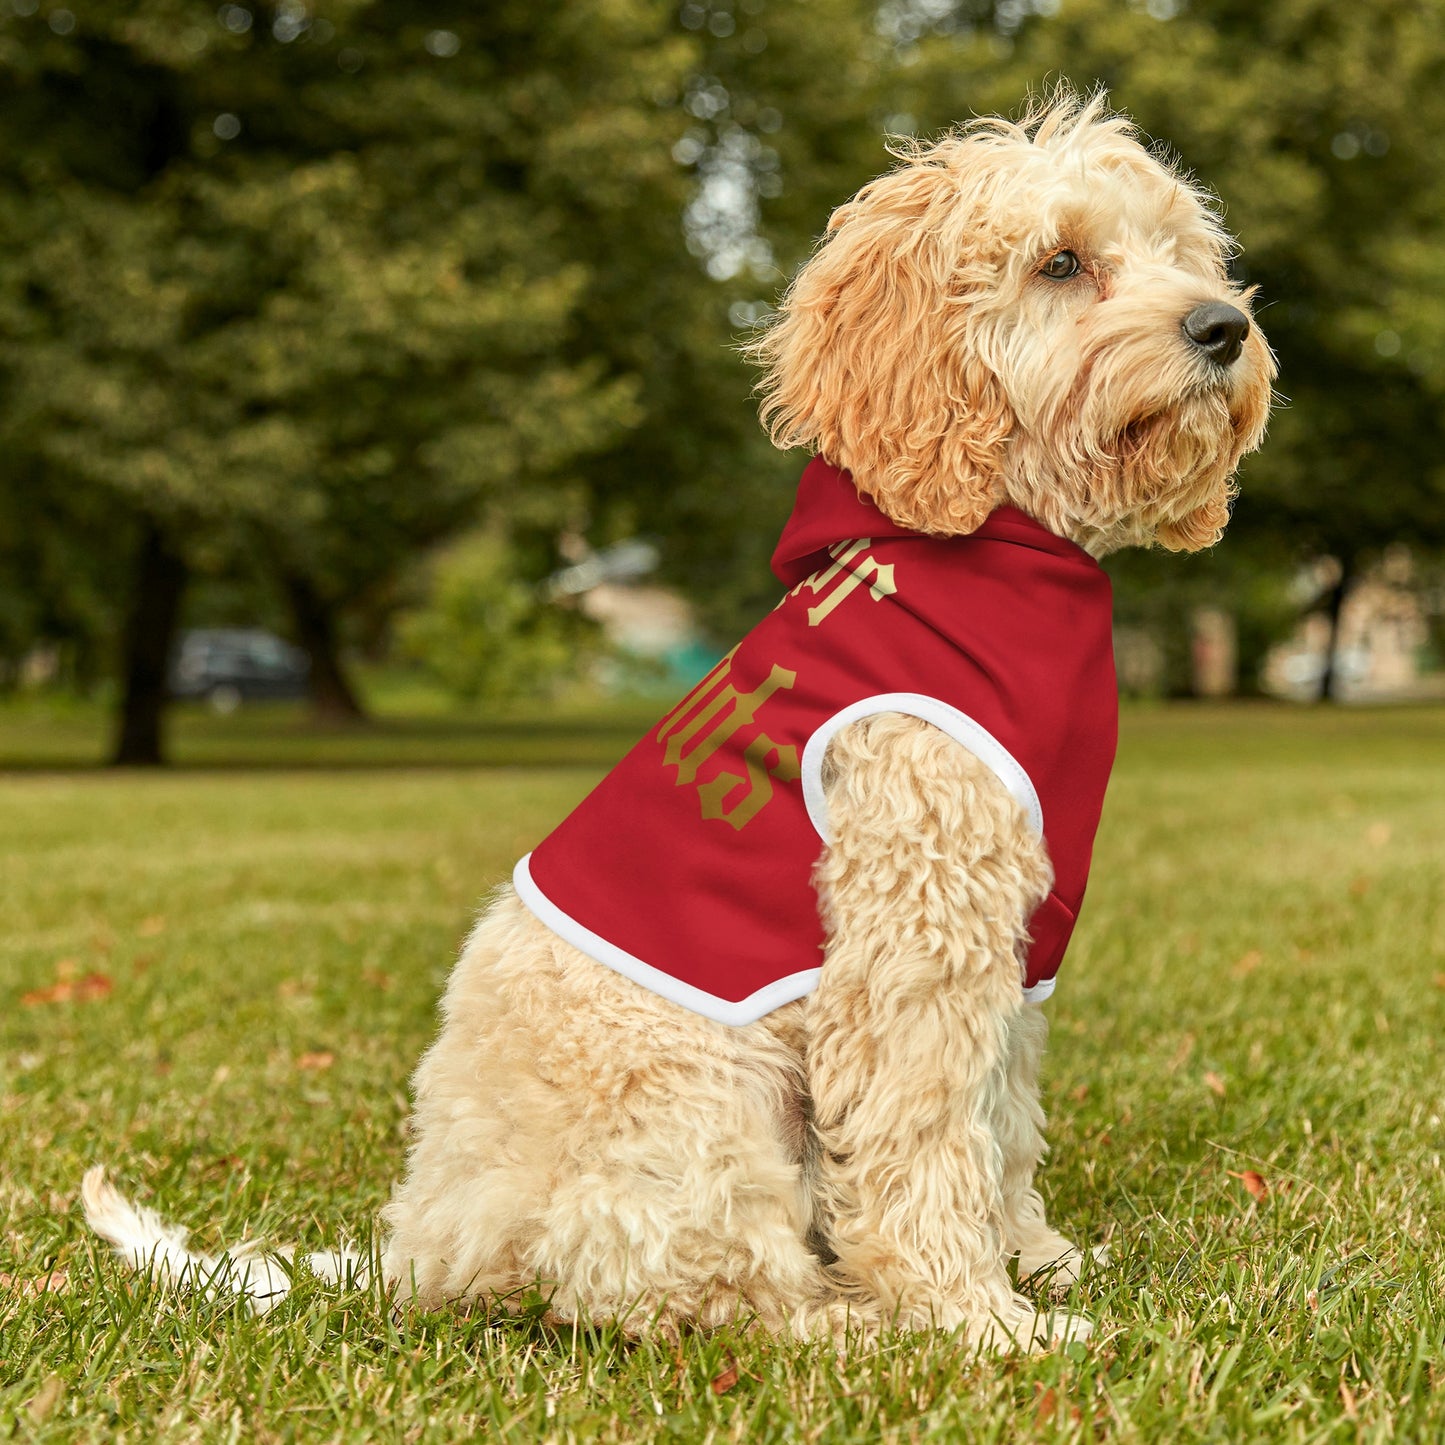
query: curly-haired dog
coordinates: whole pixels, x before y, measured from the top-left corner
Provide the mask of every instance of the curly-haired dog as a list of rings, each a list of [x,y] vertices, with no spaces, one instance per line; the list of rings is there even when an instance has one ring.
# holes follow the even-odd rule
[[[1235,465],[1263,436],[1273,372],[1272,356],[1226,272],[1229,242],[1207,199],[1105,107],[1060,94],[1018,123],[981,119],[931,145],[909,145],[897,166],[840,208],[753,351],[765,370],[763,411],[777,445],[816,451],[775,562],[786,598],[518,870],[475,927],[446,992],[441,1033],[419,1066],[408,1173],[387,1209],[386,1277],[420,1302],[507,1296],[543,1282],[557,1318],[608,1317],[663,1332],[749,1317],[769,1330],[838,1337],[851,1328],[962,1326],[978,1344],[1040,1343],[1087,1333],[1084,1320],[1038,1316],[1007,1271],[1077,1273],[1079,1252],[1049,1226],[1033,1179],[1044,1148],[1037,1084],[1047,994],[1080,900],[1115,737],[1107,585],[1096,558],[1127,543],[1205,548],[1226,526]],[[92,1172],[86,1194],[93,1224],[134,1258],[168,1240]]]

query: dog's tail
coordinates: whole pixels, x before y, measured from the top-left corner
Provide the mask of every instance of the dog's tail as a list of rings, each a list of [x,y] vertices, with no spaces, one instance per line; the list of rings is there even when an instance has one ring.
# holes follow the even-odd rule
[[[187,1248],[188,1230],[168,1223],[151,1209],[130,1203],[108,1180],[103,1164],[88,1169],[82,1181],[81,1197],[86,1221],[131,1267],[179,1287],[199,1290],[208,1298],[231,1296],[244,1298],[253,1313],[264,1314],[285,1298],[291,1287],[295,1249],[265,1250],[255,1242],[228,1249],[218,1256],[195,1253]],[[344,1248],[305,1255],[310,1271],[331,1284],[366,1285],[370,1275],[370,1261],[354,1249]]]

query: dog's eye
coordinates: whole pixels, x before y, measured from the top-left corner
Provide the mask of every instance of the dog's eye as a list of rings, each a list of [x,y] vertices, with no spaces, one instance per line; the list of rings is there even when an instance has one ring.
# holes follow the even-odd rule
[[[1049,257],[1040,268],[1040,273],[1050,279],[1059,280],[1070,279],[1081,271],[1081,264],[1076,254],[1069,250],[1061,250]]]

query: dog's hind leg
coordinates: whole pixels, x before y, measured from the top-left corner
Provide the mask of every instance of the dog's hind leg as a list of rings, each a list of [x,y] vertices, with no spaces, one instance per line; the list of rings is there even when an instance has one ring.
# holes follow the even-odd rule
[[[805,1302],[825,1292],[821,1265],[807,1245],[811,1198],[804,1180],[805,1115],[799,1003],[745,1028],[732,1028],[686,1011],[595,962],[551,933],[506,888],[477,928],[447,989],[442,1033],[418,1069],[409,1174],[385,1212],[391,1231],[383,1268],[403,1294],[427,1305],[454,1298],[507,1301],[539,1290],[557,1320],[618,1320],[628,1332],[674,1335],[686,1324],[709,1326],[750,1319],[773,1331],[787,1331]]]
[[[1010,1031],[1023,1005],[1017,959],[1029,914],[1050,883],[1048,862],[1021,809],[983,762],[937,730],[911,717],[884,714],[850,725],[834,739],[824,780],[832,838],[816,874],[829,942],[819,988],[809,1001],[808,1081],[814,1100],[820,1213],[839,1274],[904,1326],[967,1326],[970,1340],[987,1346],[1036,1346],[1087,1334],[1088,1322],[1066,1316],[1039,1316],[1033,1303],[1015,1293],[1008,1278],[1003,1153],[996,1132],[997,1108],[1007,1071]]]

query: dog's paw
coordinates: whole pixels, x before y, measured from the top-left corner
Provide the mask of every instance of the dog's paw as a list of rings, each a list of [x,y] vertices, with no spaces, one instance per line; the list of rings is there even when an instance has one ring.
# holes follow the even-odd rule
[[[1065,1311],[1053,1311],[1039,1317],[1039,1326],[1035,1333],[1037,1348],[1053,1348],[1088,1340],[1093,1333],[1094,1325],[1092,1320],[1083,1315]]]
[[[1045,1351],[1089,1338],[1094,1325],[1087,1317],[1063,1311],[1041,1311],[1029,1300],[1016,1295],[1010,1307],[994,1315],[980,1328],[970,1331],[969,1338],[978,1350],[1002,1353],[1020,1351],[1033,1353]]]
[[[1107,1263],[1110,1256],[1109,1247],[1103,1244],[1092,1247],[1086,1254],[1059,1236],[1056,1244],[1048,1248],[1020,1251],[1018,1269],[1019,1283],[1060,1295],[1068,1292],[1084,1273],[1087,1264],[1101,1265]]]

